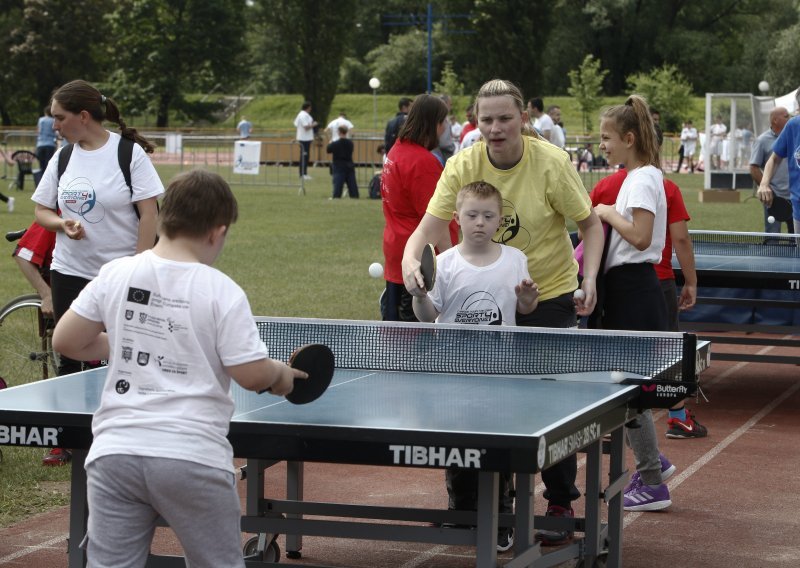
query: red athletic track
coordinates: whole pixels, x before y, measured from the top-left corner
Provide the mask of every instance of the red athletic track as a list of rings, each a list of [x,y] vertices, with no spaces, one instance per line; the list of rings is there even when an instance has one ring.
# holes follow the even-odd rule
[[[680,468],[669,482],[674,504],[666,513],[626,513],[623,556],[625,568],[746,568],[795,567],[800,565],[800,483],[797,476],[800,469],[800,373],[797,366],[714,361],[702,378],[710,402],[691,403],[699,421],[709,427],[709,438],[694,440],[661,440],[661,449]],[[306,497],[346,502],[361,496],[362,502],[420,506],[442,506],[446,501],[442,471],[308,464],[306,468]],[[333,566],[411,568],[460,568],[474,565],[473,549],[446,546],[304,537],[303,560],[281,559],[281,565],[323,564]],[[66,508],[31,518],[0,531],[0,567],[67,567],[66,544],[68,513]],[[160,530],[153,551],[176,553],[180,550],[169,530]],[[757,347],[717,346],[714,351],[746,350],[754,353]],[[664,432],[667,419],[662,411],[656,414],[657,429]],[[537,510],[542,511],[541,486],[537,483]],[[783,354],[800,354],[798,349],[783,349]],[[277,480],[278,468],[268,479]]]

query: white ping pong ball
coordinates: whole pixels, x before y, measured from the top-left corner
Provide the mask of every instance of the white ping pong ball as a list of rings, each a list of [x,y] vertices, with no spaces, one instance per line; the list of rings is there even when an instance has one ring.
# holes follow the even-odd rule
[[[775,217],[773,216],[768,216],[767,221],[771,224],[775,222]]]
[[[574,298],[578,300],[583,300],[585,297],[585,292],[581,289],[579,288],[574,291]]]
[[[369,275],[374,278],[379,278],[383,276],[383,266],[379,263],[375,262],[370,265],[368,271],[369,269]]]
[[[624,378],[624,373],[621,371],[616,370],[611,372],[611,380],[614,382],[621,382],[625,377]]]

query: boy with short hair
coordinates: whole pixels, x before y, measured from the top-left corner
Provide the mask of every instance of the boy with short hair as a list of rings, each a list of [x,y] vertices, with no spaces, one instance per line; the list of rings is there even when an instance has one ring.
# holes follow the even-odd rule
[[[455,323],[486,325],[516,325],[516,312],[529,315],[538,305],[538,287],[529,276],[527,258],[521,250],[497,243],[492,240],[500,226],[502,209],[502,197],[498,189],[483,180],[465,185],[457,194],[454,218],[461,228],[462,242],[438,255],[435,286],[425,297],[412,297],[415,316],[422,322]],[[447,469],[446,482],[449,498],[448,508],[455,510],[477,510],[478,476],[476,470]],[[512,513],[511,473],[501,475],[499,506],[501,513]],[[513,529],[504,527],[498,530],[497,550],[504,553],[513,545]]]
[[[518,249],[497,243],[492,240],[502,220],[502,198],[500,192],[488,182],[478,181],[465,186],[458,192],[454,217],[461,228],[462,240],[457,246],[447,250],[437,256],[436,286],[426,296],[413,298],[414,313],[420,321],[429,322],[489,325],[516,325],[515,313],[530,314],[538,305],[538,287],[530,278],[525,255]]]
[[[268,357],[260,338],[245,293],[232,279],[211,267],[223,248],[228,228],[237,219],[237,203],[227,183],[218,174],[195,170],[175,176],[166,192],[159,218],[160,238],[154,249],[107,263],[81,293],[57,325],[53,340],[54,349],[78,360],[109,359],[108,375],[92,425],[94,440],[86,460],[89,517],[86,541],[88,566],[145,566],[158,515],[165,519],[178,536],[190,565],[198,567],[244,567],[240,543],[240,505],[235,484],[232,449],[226,437],[234,407],[230,392],[232,378],[245,389],[283,395],[292,391],[294,379],[308,376]]]

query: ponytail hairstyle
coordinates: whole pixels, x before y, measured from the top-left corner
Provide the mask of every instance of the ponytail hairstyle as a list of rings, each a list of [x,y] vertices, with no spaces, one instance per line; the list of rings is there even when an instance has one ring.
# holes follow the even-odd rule
[[[509,81],[501,79],[493,79],[483,84],[478,91],[474,105],[474,110],[476,117],[479,113],[479,102],[481,98],[485,98],[501,96],[507,96],[511,97],[521,114],[526,111],[524,100],[520,89],[513,83]],[[523,121],[522,130],[522,134],[537,138],[541,138],[528,121]]]
[[[58,88],[54,93],[52,98],[63,108],[72,113],[77,114],[85,110],[97,122],[109,121],[119,126],[121,136],[129,139],[140,145],[148,153],[153,153],[155,149],[154,145],[138,133],[136,129],[127,126],[121,116],[119,109],[113,100],[103,95],[94,87],[83,80],[74,80]]]
[[[613,121],[614,127],[618,134],[622,137],[630,132],[634,134],[634,148],[638,156],[648,165],[661,169],[658,139],[655,126],[647,102],[643,97],[634,94],[627,99],[624,105],[611,106],[602,113],[601,118]]]

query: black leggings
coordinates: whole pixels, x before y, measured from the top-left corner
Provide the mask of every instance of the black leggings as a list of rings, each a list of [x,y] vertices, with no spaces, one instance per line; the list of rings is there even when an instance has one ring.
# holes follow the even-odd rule
[[[75,276],[66,275],[51,269],[50,276],[50,281],[52,293],[52,299],[54,315],[56,323],[67,311],[73,302],[90,280]],[[58,374],[63,375],[81,371],[84,368],[82,363],[66,357],[62,355],[59,361]]]
[[[645,331],[669,331],[667,308],[663,292],[653,265],[649,263],[627,264],[609,269],[604,278],[605,297],[602,309],[602,329]]]

